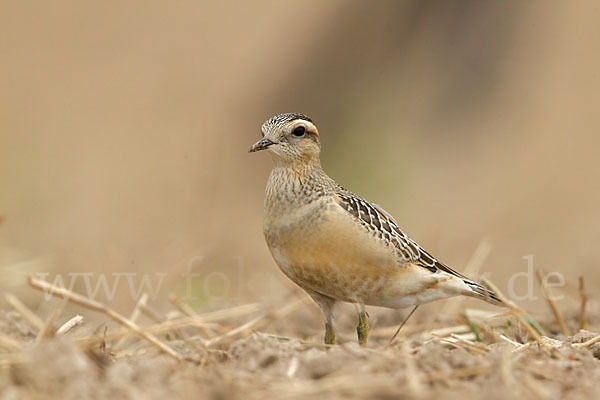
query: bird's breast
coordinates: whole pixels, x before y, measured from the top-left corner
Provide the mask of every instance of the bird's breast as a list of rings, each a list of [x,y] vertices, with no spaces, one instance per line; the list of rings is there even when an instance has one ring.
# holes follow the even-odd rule
[[[397,274],[398,264],[394,251],[383,242],[376,239],[349,214],[332,200],[290,211],[288,214],[275,217],[265,216],[264,234],[270,250],[277,264],[286,275],[302,287],[335,297],[351,299],[356,296],[357,285],[371,284],[376,285],[385,283],[389,275]]]

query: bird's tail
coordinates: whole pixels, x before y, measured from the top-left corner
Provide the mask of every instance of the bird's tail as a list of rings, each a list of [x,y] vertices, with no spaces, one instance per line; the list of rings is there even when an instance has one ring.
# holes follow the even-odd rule
[[[495,292],[483,285],[469,280],[464,280],[465,283],[469,288],[472,291],[465,293],[465,295],[485,301],[491,304],[499,306],[505,306],[505,305]]]

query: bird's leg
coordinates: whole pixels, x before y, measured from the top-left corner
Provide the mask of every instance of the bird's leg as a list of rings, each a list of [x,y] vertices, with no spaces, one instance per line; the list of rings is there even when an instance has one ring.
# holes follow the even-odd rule
[[[335,343],[335,333],[332,322],[326,320],[325,323],[325,332],[324,343],[327,345],[334,345]]]
[[[355,306],[357,310],[358,314],[359,322],[357,328],[358,341],[361,346],[366,346],[369,333],[369,325],[368,316],[365,310],[364,304],[360,304],[356,303]]]
[[[322,310],[325,321],[325,334],[324,341],[326,345],[335,345],[335,332],[333,326],[333,311],[336,301],[332,298],[321,294],[316,292],[307,291],[311,297],[312,297]]]

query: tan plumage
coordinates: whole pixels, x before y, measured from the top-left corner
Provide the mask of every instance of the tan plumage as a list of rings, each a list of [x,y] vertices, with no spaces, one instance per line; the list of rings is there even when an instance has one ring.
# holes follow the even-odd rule
[[[410,306],[459,295],[473,296],[495,304],[501,303],[493,292],[461,275],[438,261],[402,232],[393,218],[381,208],[346,190],[326,175],[319,162],[320,142],[318,130],[309,117],[299,114],[282,114],[267,120],[262,127],[263,138],[250,148],[251,152],[266,149],[270,150],[275,164],[268,180],[265,197],[264,233],[267,244],[278,266],[288,277],[311,295],[325,313],[326,343],[333,343],[332,309],[336,301],[355,303],[359,314],[358,341],[365,345],[368,333],[368,323],[364,306],[369,305],[397,308]]]

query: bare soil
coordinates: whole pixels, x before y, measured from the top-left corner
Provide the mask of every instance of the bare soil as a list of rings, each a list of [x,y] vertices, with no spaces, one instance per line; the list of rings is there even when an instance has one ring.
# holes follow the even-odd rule
[[[38,398],[157,399],[175,398],[254,399],[282,398],[286,399],[435,398],[504,399],[508,398],[555,399],[600,399],[600,342],[586,347],[573,347],[599,335],[583,330],[568,338],[557,333],[559,329],[551,317],[538,319],[549,332],[543,339],[550,350],[542,348],[511,316],[474,318],[470,319],[479,330],[466,330],[460,316],[412,326],[408,324],[395,345],[386,346],[394,326],[381,315],[367,348],[361,348],[351,339],[333,347],[325,347],[316,336],[305,339],[305,319],[315,317],[313,308],[296,310],[294,316],[264,324],[258,330],[241,330],[207,346],[210,331],[202,332],[193,327],[174,328],[156,336],[175,350],[185,361],[176,361],[135,336],[128,336],[122,341],[109,335],[119,327],[110,327],[105,340],[104,331],[93,324],[84,324],[61,336],[36,339],[39,334],[18,312],[0,310],[0,399]],[[226,333],[243,325],[239,316],[232,320],[219,322]],[[351,320],[341,320],[339,332],[352,333]],[[577,325],[577,312],[565,313],[568,326]],[[589,323],[598,332],[598,314],[589,314]],[[284,332],[291,336],[278,336],[267,332]]]

